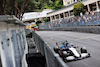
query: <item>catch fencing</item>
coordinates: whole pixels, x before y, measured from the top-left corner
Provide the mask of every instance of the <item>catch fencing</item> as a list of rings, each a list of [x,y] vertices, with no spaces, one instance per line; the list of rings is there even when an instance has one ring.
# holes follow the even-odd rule
[[[34,32],[32,32],[33,38],[37,47],[40,53],[41,51],[42,55],[44,55],[46,59],[46,66],[49,67],[68,67],[65,62],[61,59],[59,55],[55,53],[49,45],[48,43],[47,45],[47,43],[43,41],[43,39]]]
[[[60,19],[50,22],[43,23],[39,24],[39,29],[48,29],[58,27],[65,27],[78,26],[93,26],[100,25],[100,13],[94,13],[96,14],[91,14],[80,16],[73,17],[64,19]]]

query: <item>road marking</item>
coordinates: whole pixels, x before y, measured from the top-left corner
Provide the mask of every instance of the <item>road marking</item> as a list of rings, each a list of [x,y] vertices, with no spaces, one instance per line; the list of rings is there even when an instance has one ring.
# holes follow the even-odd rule
[[[49,38],[52,39],[54,38]]]
[[[55,38],[47,38],[49,39],[45,39],[48,40],[53,40]]]
[[[100,35],[96,35],[98,36],[86,37],[76,39],[74,40],[79,40],[91,38],[100,37]]]
[[[77,40],[87,39],[89,37],[84,37],[86,38],[79,38],[74,40]]]
[[[63,33],[57,33],[59,34],[54,34],[57,35],[63,35]]]

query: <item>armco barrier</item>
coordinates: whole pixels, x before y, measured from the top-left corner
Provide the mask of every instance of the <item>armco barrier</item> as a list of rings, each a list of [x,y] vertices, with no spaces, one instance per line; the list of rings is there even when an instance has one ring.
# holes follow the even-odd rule
[[[48,29],[39,29],[39,31],[73,31],[77,32],[90,33],[100,34],[100,26],[75,26],[71,27],[56,27]]]
[[[41,51],[42,55],[44,55],[46,59],[46,66],[49,67],[68,67],[65,63],[60,57],[59,55],[55,53],[47,43],[43,41],[43,39],[34,32],[32,32],[33,36],[33,38],[37,47],[40,53]]]

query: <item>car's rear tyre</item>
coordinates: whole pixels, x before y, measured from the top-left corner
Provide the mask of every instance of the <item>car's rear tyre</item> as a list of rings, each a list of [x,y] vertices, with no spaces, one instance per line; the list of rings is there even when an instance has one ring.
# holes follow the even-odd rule
[[[82,48],[80,49],[81,53],[87,53],[87,49],[86,48]]]
[[[61,49],[57,48],[53,48],[56,53],[59,53],[57,52]]]

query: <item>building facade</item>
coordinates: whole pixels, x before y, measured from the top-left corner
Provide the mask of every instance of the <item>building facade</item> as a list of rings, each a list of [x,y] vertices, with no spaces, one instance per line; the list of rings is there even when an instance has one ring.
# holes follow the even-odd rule
[[[74,4],[79,3],[83,3],[85,5],[84,9],[85,7],[84,12],[99,12],[100,10],[100,0],[63,0],[63,3],[65,7],[61,9],[51,12],[47,14],[47,17],[50,18],[50,21],[54,21],[67,18],[75,16],[74,15],[73,10]]]
[[[24,13],[22,20],[23,22],[27,21],[41,19],[39,20],[43,21],[43,18],[47,16],[47,13],[54,11],[51,9],[45,9],[41,12],[32,12]]]
[[[63,0],[63,5],[66,6],[67,6],[76,2],[81,1],[83,0]]]

